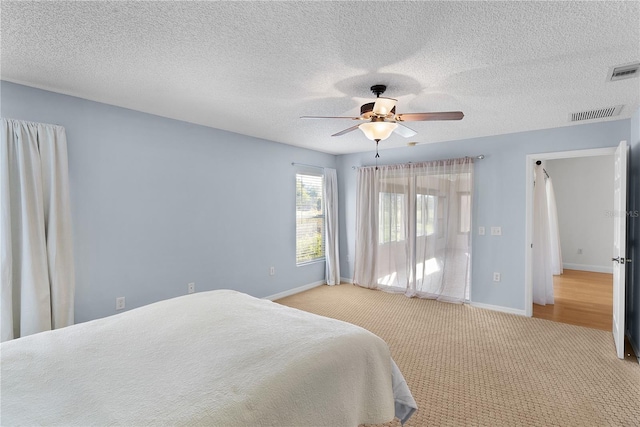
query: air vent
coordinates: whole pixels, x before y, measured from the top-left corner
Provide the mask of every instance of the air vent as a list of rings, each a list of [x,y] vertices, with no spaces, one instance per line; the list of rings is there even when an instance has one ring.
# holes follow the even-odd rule
[[[613,107],[605,108],[594,110],[585,111],[576,113],[571,113],[569,119],[571,122],[580,121],[598,119],[611,117],[619,115],[624,105],[619,105]]]
[[[640,63],[635,63],[626,65],[614,67],[609,70],[609,81],[615,81],[620,80],[637,77],[640,75]]]

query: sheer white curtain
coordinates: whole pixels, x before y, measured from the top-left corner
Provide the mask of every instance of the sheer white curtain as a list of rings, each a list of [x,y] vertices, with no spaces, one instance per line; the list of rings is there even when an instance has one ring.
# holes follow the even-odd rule
[[[533,285],[533,303],[541,305],[554,304],[553,280],[549,218],[549,213],[545,174],[542,165],[536,165],[535,170],[535,175],[533,201],[534,212],[533,213],[533,240],[532,259],[533,271],[532,275]]]
[[[323,197],[325,205],[325,248],[326,270],[326,281],[328,285],[335,285],[340,283],[339,248],[339,242],[338,233],[339,229],[338,218],[338,189],[337,174],[335,169],[325,168],[324,173]]]
[[[555,194],[551,177],[548,177],[546,181],[547,204],[549,220],[549,229],[551,265],[552,275],[559,275],[563,274],[563,266],[558,218],[556,200]]]
[[[473,180],[473,161],[469,158],[388,166],[359,168],[358,173],[355,267],[354,272],[354,283],[366,287],[453,302],[461,302],[468,298],[471,258],[471,215]]]
[[[2,283],[1,294],[1,341],[74,324],[74,272],[68,182],[66,135],[63,127],[6,119],[2,119],[2,129],[0,155],[1,177],[1,219],[0,226]]]
[[[378,241],[378,181],[376,177],[376,170],[370,167],[358,169],[358,174],[356,194],[356,232],[354,266],[354,275],[353,282],[361,286],[372,288],[377,288],[377,279],[376,272]]]

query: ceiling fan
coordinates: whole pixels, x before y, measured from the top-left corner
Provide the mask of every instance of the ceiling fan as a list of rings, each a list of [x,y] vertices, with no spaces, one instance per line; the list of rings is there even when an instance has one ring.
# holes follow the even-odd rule
[[[386,91],[386,85],[377,84],[369,88],[376,96],[375,102],[363,104],[360,109],[361,114],[357,117],[342,117],[302,116],[303,119],[347,119],[363,122],[332,135],[333,136],[340,136],[358,129],[362,130],[366,137],[371,140],[378,142],[386,139],[394,132],[404,137],[411,137],[417,134],[415,131],[402,124],[402,122],[419,121],[454,120],[460,120],[465,116],[461,111],[418,113],[410,113],[396,114],[396,110],[395,105],[398,100],[379,96]]]

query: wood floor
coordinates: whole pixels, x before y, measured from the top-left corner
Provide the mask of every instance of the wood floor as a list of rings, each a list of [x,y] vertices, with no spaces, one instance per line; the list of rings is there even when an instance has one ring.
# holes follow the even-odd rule
[[[612,274],[581,271],[565,269],[562,275],[554,276],[554,304],[543,306],[533,304],[533,317],[609,331],[612,329],[613,278]]]

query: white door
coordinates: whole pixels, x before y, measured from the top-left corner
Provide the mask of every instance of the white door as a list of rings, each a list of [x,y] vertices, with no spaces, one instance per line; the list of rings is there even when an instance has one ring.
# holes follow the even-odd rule
[[[626,283],[625,279],[626,263],[626,227],[627,197],[627,182],[628,148],[626,141],[622,141],[615,152],[614,185],[614,243],[613,248],[614,254],[612,259],[613,263],[613,323],[612,330],[618,358],[624,359],[625,314],[625,295]]]

